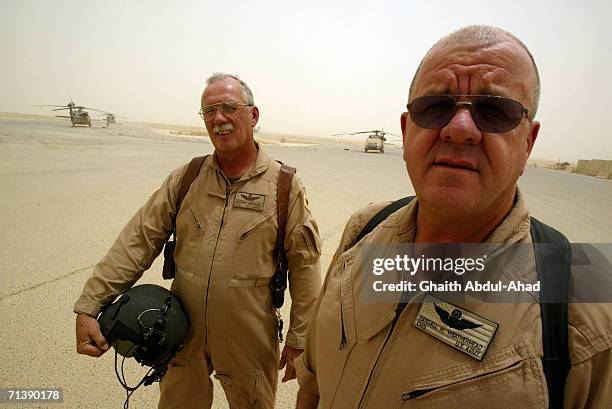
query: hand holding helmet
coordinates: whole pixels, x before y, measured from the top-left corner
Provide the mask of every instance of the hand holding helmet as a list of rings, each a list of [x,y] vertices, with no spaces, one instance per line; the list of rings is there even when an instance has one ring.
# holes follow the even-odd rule
[[[113,303],[103,308],[97,320],[86,314],[78,314],[76,324],[77,353],[98,357],[105,353],[112,346],[115,350],[115,372],[122,386],[126,389],[127,397],[124,407],[128,406],[130,396],[138,387],[160,381],[166,372],[170,360],[181,348],[189,326],[189,320],[179,299],[167,289],[156,285],[146,284],[133,287],[124,293]],[[135,387],[128,386],[123,373],[123,363],[120,375],[117,366],[117,354],[127,358],[134,357],[141,365],[151,367],[149,371]]]
[[[110,347],[102,333],[98,322],[96,319],[86,314],[77,314],[76,325],[77,353],[91,356],[98,357],[105,353]]]

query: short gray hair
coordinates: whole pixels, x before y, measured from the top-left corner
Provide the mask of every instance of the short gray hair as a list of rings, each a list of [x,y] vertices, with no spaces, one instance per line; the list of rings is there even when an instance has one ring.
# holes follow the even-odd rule
[[[242,90],[242,96],[243,102],[249,105],[254,105],[254,99],[253,94],[251,90],[247,84],[235,74],[230,74],[226,73],[216,72],[211,75],[206,81],[207,86],[213,83],[227,78],[231,78],[237,80],[241,84]]]
[[[533,91],[533,104],[529,109],[529,118],[533,119],[537,111],[540,97],[540,79],[538,69],[534,59],[531,53],[524,43],[511,33],[497,27],[485,25],[471,25],[459,29],[442,38],[431,47],[421,61],[415,73],[410,86],[409,95],[409,101],[413,93],[416,79],[424,62],[436,47],[442,44],[461,45],[476,43],[485,47],[489,47],[497,44],[509,38],[519,45],[529,56],[536,79],[536,82]]]

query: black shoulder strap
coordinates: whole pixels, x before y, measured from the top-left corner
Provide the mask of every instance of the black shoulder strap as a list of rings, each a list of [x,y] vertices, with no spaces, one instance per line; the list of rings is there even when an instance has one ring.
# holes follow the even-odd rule
[[[568,326],[568,303],[571,269],[571,248],[568,240],[563,234],[532,217],[531,218],[531,232],[540,287],[540,301],[544,352],[543,367],[547,382],[549,398],[549,409],[562,409],[565,385],[566,379],[571,365],[569,355]]]
[[[357,243],[390,215],[411,202],[416,196],[408,196],[395,201],[390,204],[384,208],[374,215],[362,229],[353,243]]]

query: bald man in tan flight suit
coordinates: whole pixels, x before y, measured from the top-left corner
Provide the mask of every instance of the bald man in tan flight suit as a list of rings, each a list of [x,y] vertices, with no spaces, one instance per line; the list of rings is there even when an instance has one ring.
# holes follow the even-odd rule
[[[270,283],[276,264],[274,253],[277,237],[277,208],[276,195],[280,164],[268,157],[252,136],[260,114],[249,86],[234,75],[216,74],[208,79],[202,98],[202,116],[215,150],[204,162],[176,215],[176,199],[186,165],[173,172],[126,226],[107,254],[96,266],[74,307],[77,317],[77,352],[98,357],[109,348],[95,318],[102,307],[135,283],[157,256],[171,233],[176,216],[177,245],[174,257],[178,269],[171,288],[183,302],[190,320],[190,327],[183,348],[173,359],[161,383],[160,409],[181,408],[210,408],[212,403],[212,372],[223,386],[230,408],[273,408],[277,383],[277,371],[286,366],[284,381],[295,378],[294,359],[303,351],[307,321],[320,288],[319,261],[321,246],[317,225],[310,212],[304,188],[298,178],[294,176],[291,188],[284,246],[288,262],[291,299],[291,316],[285,346],[280,357],[278,348],[277,317],[272,306]]]
[[[547,382],[543,371],[542,325],[539,302],[458,304],[424,302],[427,293],[416,291],[409,304],[367,300],[360,289],[374,271],[363,255],[393,245],[436,243],[524,243],[531,252],[524,252],[505,267],[508,276],[535,279],[535,263],[530,231],[532,222],[523,196],[516,186],[538,135],[540,124],[534,120],[539,96],[539,79],[533,58],[525,46],[512,35],[495,27],[469,26],[445,37],[432,47],[422,61],[411,85],[408,110],[401,115],[405,163],[417,198],[390,216],[356,244],[356,238],[368,220],[388,203],[372,205],[355,213],[347,224],[339,246],[332,260],[309,327],[305,352],[296,362],[300,386],[297,409],[332,409],[427,408],[547,408],[549,401]],[[569,345],[571,366],[562,399],[566,408],[608,408],[612,399],[612,304],[569,304]],[[461,319],[479,329],[468,336],[469,331],[456,324]]]

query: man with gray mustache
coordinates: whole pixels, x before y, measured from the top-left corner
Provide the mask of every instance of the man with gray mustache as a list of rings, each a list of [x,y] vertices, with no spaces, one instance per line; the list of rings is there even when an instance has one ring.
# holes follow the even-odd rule
[[[293,360],[303,351],[307,322],[320,288],[319,262],[321,243],[317,225],[310,212],[303,184],[294,175],[290,189],[284,246],[289,272],[289,286],[292,300],[290,320],[285,346],[279,357],[279,313],[273,306],[270,282],[276,267],[275,252],[278,232],[277,189],[281,165],[266,155],[254,139],[253,131],[260,115],[249,86],[235,75],[217,73],[209,78],[201,99],[201,115],[215,149],[214,154],[206,158],[177,212],[176,199],[187,165],[174,171],[128,224],[106,256],[96,266],[74,308],[77,315],[77,352],[100,357],[108,348],[95,317],[103,306],[135,282],[160,252],[171,233],[175,218],[177,243],[174,258],[177,272],[171,287],[182,301],[190,320],[190,326],[183,348],[173,359],[160,385],[161,395],[158,408],[210,408],[212,404],[212,373],[221,382],[231,409],[246,408],[273,408],[277,383],[277,371],[286,366],[283,382],[296,378]]]

